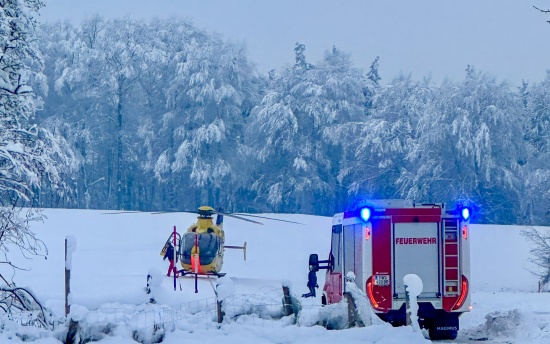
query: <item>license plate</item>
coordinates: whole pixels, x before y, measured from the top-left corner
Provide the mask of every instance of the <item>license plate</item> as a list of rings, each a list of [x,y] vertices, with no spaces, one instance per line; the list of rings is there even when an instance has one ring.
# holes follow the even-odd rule
[[[389,275],[375,275],[375,285],[380,286],[389,286],[390,284],[390,282]]]

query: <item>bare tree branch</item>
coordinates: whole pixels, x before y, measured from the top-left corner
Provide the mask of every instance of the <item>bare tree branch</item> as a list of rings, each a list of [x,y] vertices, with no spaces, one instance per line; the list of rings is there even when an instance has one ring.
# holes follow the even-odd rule
[[[539,277],[543,286],[550,286],[550,231],[542,229],[536,229],[535,227],[531,227],[522,231],[521,234],[531,241],[533,245],[530,251],[533,257],[529,260],[540,269],[538,271],[530,271],[535,275]]]
[[[0,286],[0,308],[12,318],[20,321],[22,325],[29,325],[47,329],[53,329],[52,323],[48,318],[46,313],[42,305],[30,291],[24,288],[16,287]],[[5,280],[1,274],[0,277]]]
[[[550,13],[550,10],[544,10],[537,7],[533,5],[533,9],[534,8],[539,11],[543,13]],[[547,20],[547,23],[550,23],[550,20]]]
[[[550,10],[544,10],[537,7],[533,5],[534,8],[539,11],[543,13],[550,13]]]

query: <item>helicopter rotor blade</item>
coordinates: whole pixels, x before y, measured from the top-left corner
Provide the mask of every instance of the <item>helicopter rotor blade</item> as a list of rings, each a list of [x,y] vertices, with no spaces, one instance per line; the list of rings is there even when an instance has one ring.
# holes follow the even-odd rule
[[[268,217],[256,215],[239,213],[236,213],[236,215],[243,216],[253,217],[257,218],[268,219],[270,220],[283,222],[292,223],[296,224],[305,225],[305,224],[298,222],[287,220],[279,219]]]
[[[263,225],[263,223],[249,219],[245,218],[232,214],[227,213],[215,212],[218,214],[234,218],[245,221],[250,222],[261,225]]]
[[[112,211],[114,212],[104,213],[100,213],[103,215],[116,215],[120,214],[137,213],[143,213],[139,211]]]
[[[179,210],[166,210],[164,211],[160,211],[150,212],[150,214],[158,215],[160,214],[177,213],[184,213],[195,214],[199,214],[199,212],[197,211]]]
[[[154,212],[150,212],[150,214],[154,215],[158,215],[174,213],[190,213],[192,212],[178,211],[156,211]]]
[[[218,211],[213,211],[212,214],[218,214],[223,215],[245,221],[262,225],[264,224],[262,222],[256,221],[246,218],[247,217],[251,217],[283,222],[304,225],[303,223],[293,221],[274,218],[264,216],[248,214],[240,213],[226,213]],[[138,211],[115,211],[102,214],[109,215],[125,214],[138,213],[146,213],[154,215],[159,215],[173,213],[181,213],[200,214],[200,211],[175,210],[167,210],[163,211],[148,212]]]

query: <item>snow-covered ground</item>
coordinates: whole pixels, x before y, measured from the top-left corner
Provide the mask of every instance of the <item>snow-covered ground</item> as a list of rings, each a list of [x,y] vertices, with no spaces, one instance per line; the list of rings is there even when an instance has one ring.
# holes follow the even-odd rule
[[[225,304],[226,320],[221,326],[217,326],[213,287],[217,281],[198,280],[198,293],[194,293],[194,279],[179,279],[174,292],[173,280],[165,276],[168,265],[158,253],[175,225],[181,233],[195,221],[195,215],[180,213],[157,214],[141,213],[109,214],[103,211],[47,209],[45,222],[32,224],[32,228],[47,245],[49,252],[47,259],[37,258],[30,260],[21,257],[13,260],[30,271],[18,271],[16,278],[19,286],[28,286],[58,318],[62,319],[64,312],[64,242],[66,237],[73,238],[76,244],[71,263],[71,298],[73,318],[80,321],[84,335],[102,344],[146,342],[163,336],[163,343],[332,343],[417,343],[430,342],[411,327],[394,328],[384,323],[361,328],[341,330],[327,330],[321,326],[312,326],[328,312],[337,317],[340,307],[320,307],[320,299],[303,299],[299,296],[306,291],[309,253],[318,253],[322,259],[329,254],[331,218],[317,216],[269,214],[264,215],[304,223],[303,225],[264,220],[264,226],[225,217],[226,245],[241,245],[247,241],[247,260],[243,260],[242,250],[226,250],[223,271],[227,273],[218,289],[229,295]],[[461,317],[458,342],[515,343],[550,343],[550,293],[537,293],[537,278],[530,273],[529,242],[520,234],[521,226],[471,225],[472,300],[473,310]],[[66,325],[58,326],[53,332],[30,329],[4,320],[0,332],[0,343],[18,343],[24,340],[44,344],[59,343],[66,335]],[[282,305],[282,285],[289,285],[292,293],[301,303],[302,310],[297,324],[293,324],[293,317],[276,316]],[[157,304],[148,303],[151,295],[144,292],[147,274],[152,274],[151,289]],[[324,273],[318,273],[319,285],[324,283]]]

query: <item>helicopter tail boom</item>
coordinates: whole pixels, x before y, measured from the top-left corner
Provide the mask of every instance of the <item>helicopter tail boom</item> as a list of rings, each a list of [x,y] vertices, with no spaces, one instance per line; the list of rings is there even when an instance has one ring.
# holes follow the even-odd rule
[[[246,248],[247,244],[248,243],[244,242],[243,246],[234,246],[226,245],[225,244],[224,249],[228,248],[229,249],[241,249],[243,250],[244,258],[245,262],[246,260]]]

